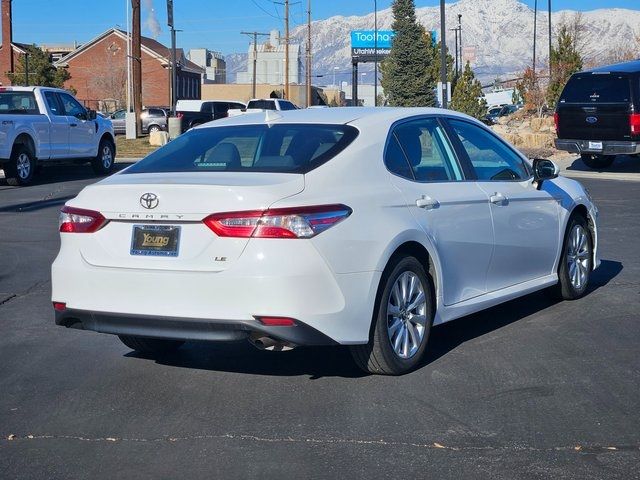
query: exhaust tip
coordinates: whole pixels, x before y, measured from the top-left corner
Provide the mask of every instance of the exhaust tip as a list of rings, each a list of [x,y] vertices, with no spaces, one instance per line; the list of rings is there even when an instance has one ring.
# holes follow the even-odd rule
[[[287,351],[291,350],[296,347],[296,345],[286,342],[279,341],[267,336],[264,336],[260,334],[251,334],[248,339],[251,344],[256,348],[260,350],[273,351]]]

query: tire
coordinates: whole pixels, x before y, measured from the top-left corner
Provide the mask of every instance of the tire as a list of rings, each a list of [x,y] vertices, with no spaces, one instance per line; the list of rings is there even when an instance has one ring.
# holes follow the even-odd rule
[[[154,132],[158,132],[162,130],[161,129],[158,125],[150,125],[148,129],[148,133],[150,134]]]
[[[582,297],[585,293],[588,287],[590,276],[593,266],[593,240],[586,219],[578,214],[574,214],[569,220],[564,238],[563,248],[558,270],[559,281],[554,290],[555,297],[565,300],[573,300]]]
[[[434,306],[432,280],[422,264],[414,256],[396,258],[386,269],[382,277],[374,311],[369,344],[351,346],[350,350],[356,364],[365,371],[373,374],[398,375],[411,371],[419,364],[426,349],[435,311]],[[403,295],[401,285],[407,281],[405,290],[411,293]],[[416,308],[406,309],[407,303],[411,304],[420,303]],[[422,292],[424,301],[416,302]],[[397,316],[392,315],[394,310],[398,312]]]
[[[119,335],[119,339],[128,347],[140,353],[147,354],[165,354],[173,352],[180,348],[185,342],[177,340],[151,338],[132,336]]]
[[[97,156],[91,161],[91,165],[94,171],[97,175],[106,175],[112,172],[115,164],[115,148],[111,140],[105,138],[100,141]]]
[[[614,155],[583,154],[582,154],[581,155],[582,162],[590,168],[595,169],[601,169],[610,167],[613,163],[615,159]]]
[[[32,153],[29,148],[23,145],[16,145],[13,149],[9,162],[4,165],[5,178],[8,184],[12,186],[24,186],[30,184],[33,180],[36,168],[36,162]]]

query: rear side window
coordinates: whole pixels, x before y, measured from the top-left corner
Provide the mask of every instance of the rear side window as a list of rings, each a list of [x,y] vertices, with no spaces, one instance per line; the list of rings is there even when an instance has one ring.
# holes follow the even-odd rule
[[[289,110],[296,110],[297,108],[295,105],[290,102],[286,101],[280,101],[280,107],[282,111]]]
[[[148,156],[128,169],[123,173],[188,172],[217,172],[221,171],[240,172],[307,173],[333,158],[351,143],[359,133],[354,127],[342,125],[295,124],[268,125],[246,125],[197,129],[189,131]]]
[[[15,114],[36,115],[40,113],[33,92],[0,92],[0,114]]]
[[[273,110],[277,107],[275,107],[275,102],[271,100],[257,100],[253,101],[249,101],[247,108],[252,109],[258,109]]]
[[[594,73],[586,73],[572,76],[562,92],[560,99],[560,103],[626,103],[631,101],[629,78],[627,76],[613,73],[600,74]]]

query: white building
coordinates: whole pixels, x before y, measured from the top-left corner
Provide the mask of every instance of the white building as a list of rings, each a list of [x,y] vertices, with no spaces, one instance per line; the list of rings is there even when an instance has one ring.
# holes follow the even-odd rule
[[[212,51],[204,48],[190,49],[187,55],[189,60],[205,70],[202,79],[202,84],[216,83],[221,84],[226,83],[226,63],[222,54],[218,52]]]
[[[284,84],[286,67],[285,64],[285,39],[281,37],[277,30],[272,30],[270,34],[269,40],[262,44],[258,43],[256,47],[257,52],[256,59],[256,83],[261,84]],[[290,65],[288,75],[290,84],[301,84],[302,65],[301,49],[299,44],[289,44],[289,61]],[[253,82],[254,46],[251,42],[248,52],[247,72],[237,72],[236,83],[245,84],[249,84]]]

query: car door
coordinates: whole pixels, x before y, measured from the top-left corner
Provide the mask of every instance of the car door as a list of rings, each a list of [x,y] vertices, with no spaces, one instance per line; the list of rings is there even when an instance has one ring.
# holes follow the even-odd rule
[[[468,181],[465,172],[468,168],[458,162],[444,129],[437,117],[424,117],[396,124],[390,133],[385,154],[385,162],[392,182],[402,194],[410,211],[437,251],[442,270],[441,284],[447,286],[443,289],[444,305],[451,305],[486,293],[486,278],[494,243],[490,209],[487,196],[474,181]]]
[[[66,158],[69,154],[69,139],[70,131],[69,123],[64,110],[59,100],[57,92],[52,91],[45,91],[44,96],[47,103],[47,108],[51,114],[50,119],[50,159]]]
[[[453,138],[457,141],[474,169],[478,185],[489,197],[496,242],[487,280],[487,287],[489,292],[552,274],[560,242],[559,221],[559,204],[552,194],[554,184],[546,183],[540,191],[534,185],[530,168],[518,153],[491,131],[481,126],[462,119],[448,119]]]
[[[74,158],[83,158],[92,156],[96,154],[97,147],[96,136],[96,125],[95,121],[87,119],[87,111],[77,100],[70,95],[65,93],[58,93],[59,97],[65,112],[69,125],[69,157]]]
[[[110,117],[112,124],[113,129],[115,134],[124,134],[126,131],[126,126],[125,122],[126,110],[119,110],[114,112]]]

